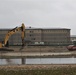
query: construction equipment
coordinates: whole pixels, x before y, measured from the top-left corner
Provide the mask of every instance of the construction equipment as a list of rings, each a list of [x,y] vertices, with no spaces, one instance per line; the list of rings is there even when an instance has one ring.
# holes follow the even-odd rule
[[[76,41],[73,41],[71,45],[67,46],[67,49],[70,51],[76,51]]]
[[[16,32],[21,31],[21,35],[22,43],[22,48],[24,46],[24,42],[25,34],[25,26],[22,22],[22,26],[20,27],[16,27],[13,29],[9,31],[8,32],[5,37],[3,43],[0,43],[0,48],[1,48],[5,47],[11,35],[15,34]]]
[[[70,45],[66,47],[68,48],[67,49],[70,51],[76,51],[76,46],[74,45]]]

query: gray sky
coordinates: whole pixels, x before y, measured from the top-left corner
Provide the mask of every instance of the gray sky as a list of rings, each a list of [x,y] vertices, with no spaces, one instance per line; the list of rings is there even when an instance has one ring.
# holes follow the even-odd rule
[[[27,28],[28,27],[30,26],[33,27],[43,27],[50,28],[48,27],[52,28],[54,27],[61,28],[69,28],[71,29],[71,33],[72,35],[76,35],[76,27],[75,29],[76,23],[76,0],[0,0],[0,28],[13,28],[22,24],[23,22]]]

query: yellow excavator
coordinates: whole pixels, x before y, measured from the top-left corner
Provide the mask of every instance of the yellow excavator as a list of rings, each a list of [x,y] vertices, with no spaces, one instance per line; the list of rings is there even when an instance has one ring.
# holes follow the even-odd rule
[[[3,43],[0,43],[0,47],[1,49],[5,47],[11,35],[15,34],[16,32],[21,31],[21,36],[22,42],[22,46],[23,48],[25,41],[24,43],[25,33],[25,25],[22,23],[21,27],[16,27],[13,29],[9,31],[8,32],[5,37]]]

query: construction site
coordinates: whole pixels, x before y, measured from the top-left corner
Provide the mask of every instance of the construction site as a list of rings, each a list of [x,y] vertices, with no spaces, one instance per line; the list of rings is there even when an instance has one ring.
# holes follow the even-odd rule
[[[19,52],[22,53],[20,52],[35,53],[33,52],[38,53],[45,53],[46,56],[46,53],[61,53],[65,52],[66,55],[66,52],[69,52],[68,47],[67,49],[68,45],[73,44],[70,37],[70,29],[64,28],[35,28],[29,27],[27,28],[22,22],[22,25],[18,27],[17,25],[15,28],[9,29],[0,29],[0,51],[3,52],[9,52],[14,53],[12,52],[19,53]],[[31,56],[31,55],[32,54],[28,55]]]
[[[29,75],[29,73],[34,74],[44,75],[43,74],[47,75],[47,74],[49,75],[55,73],[54,74],[54,75],[58,74],[56,73],[57,71],[59,75],[60,74],[65,74],[60,70],[64,69],[67,70],[68,74],[70,74],[70,72],[73,72],[74,73],[76,61],[75,56],[76,58],[75,48],[70,51],[68,47],[70,45],[74,43],[71,41],[70,34],[70,29],[64,28],[31,28],[33,27],[26,28],[24,24],[22,23],[23,24],[19,27],[16,27],[12,29],[0,29],[0,74],[3,74],[4,75],[3,70],[4,72],[5,70],[5,73],[9,75],[11,73],[13,74],[11,75],[15,75],[15,73],[19,75],[19,71],[20,71],[20,75],[26,74]],[[72,67],[73,71],[71,71],[70,71]],[[47,71],[51,72],[49,74],[48,73]],[[52,72],[53,69],[53,73],[51,73]],[[16,70],[17,68],[17,72]],[[25,71],[26,69],[26,73]],[[31,72],[28,72],[29,71]]]

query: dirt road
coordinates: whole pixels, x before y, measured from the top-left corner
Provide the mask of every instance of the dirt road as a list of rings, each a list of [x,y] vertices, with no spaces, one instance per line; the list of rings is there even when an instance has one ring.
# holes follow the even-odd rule
[[[72,52],[55,52],[57,53],[51,52],[0,52],[0,56],[3,57],[1,56],[6,56],[19,57],[21,56],[26,57],[38,57],[39,56],[43,57],[46,56],[44,57],[51,56],[75,56],[76,54],[76,52],[74,51]]]

